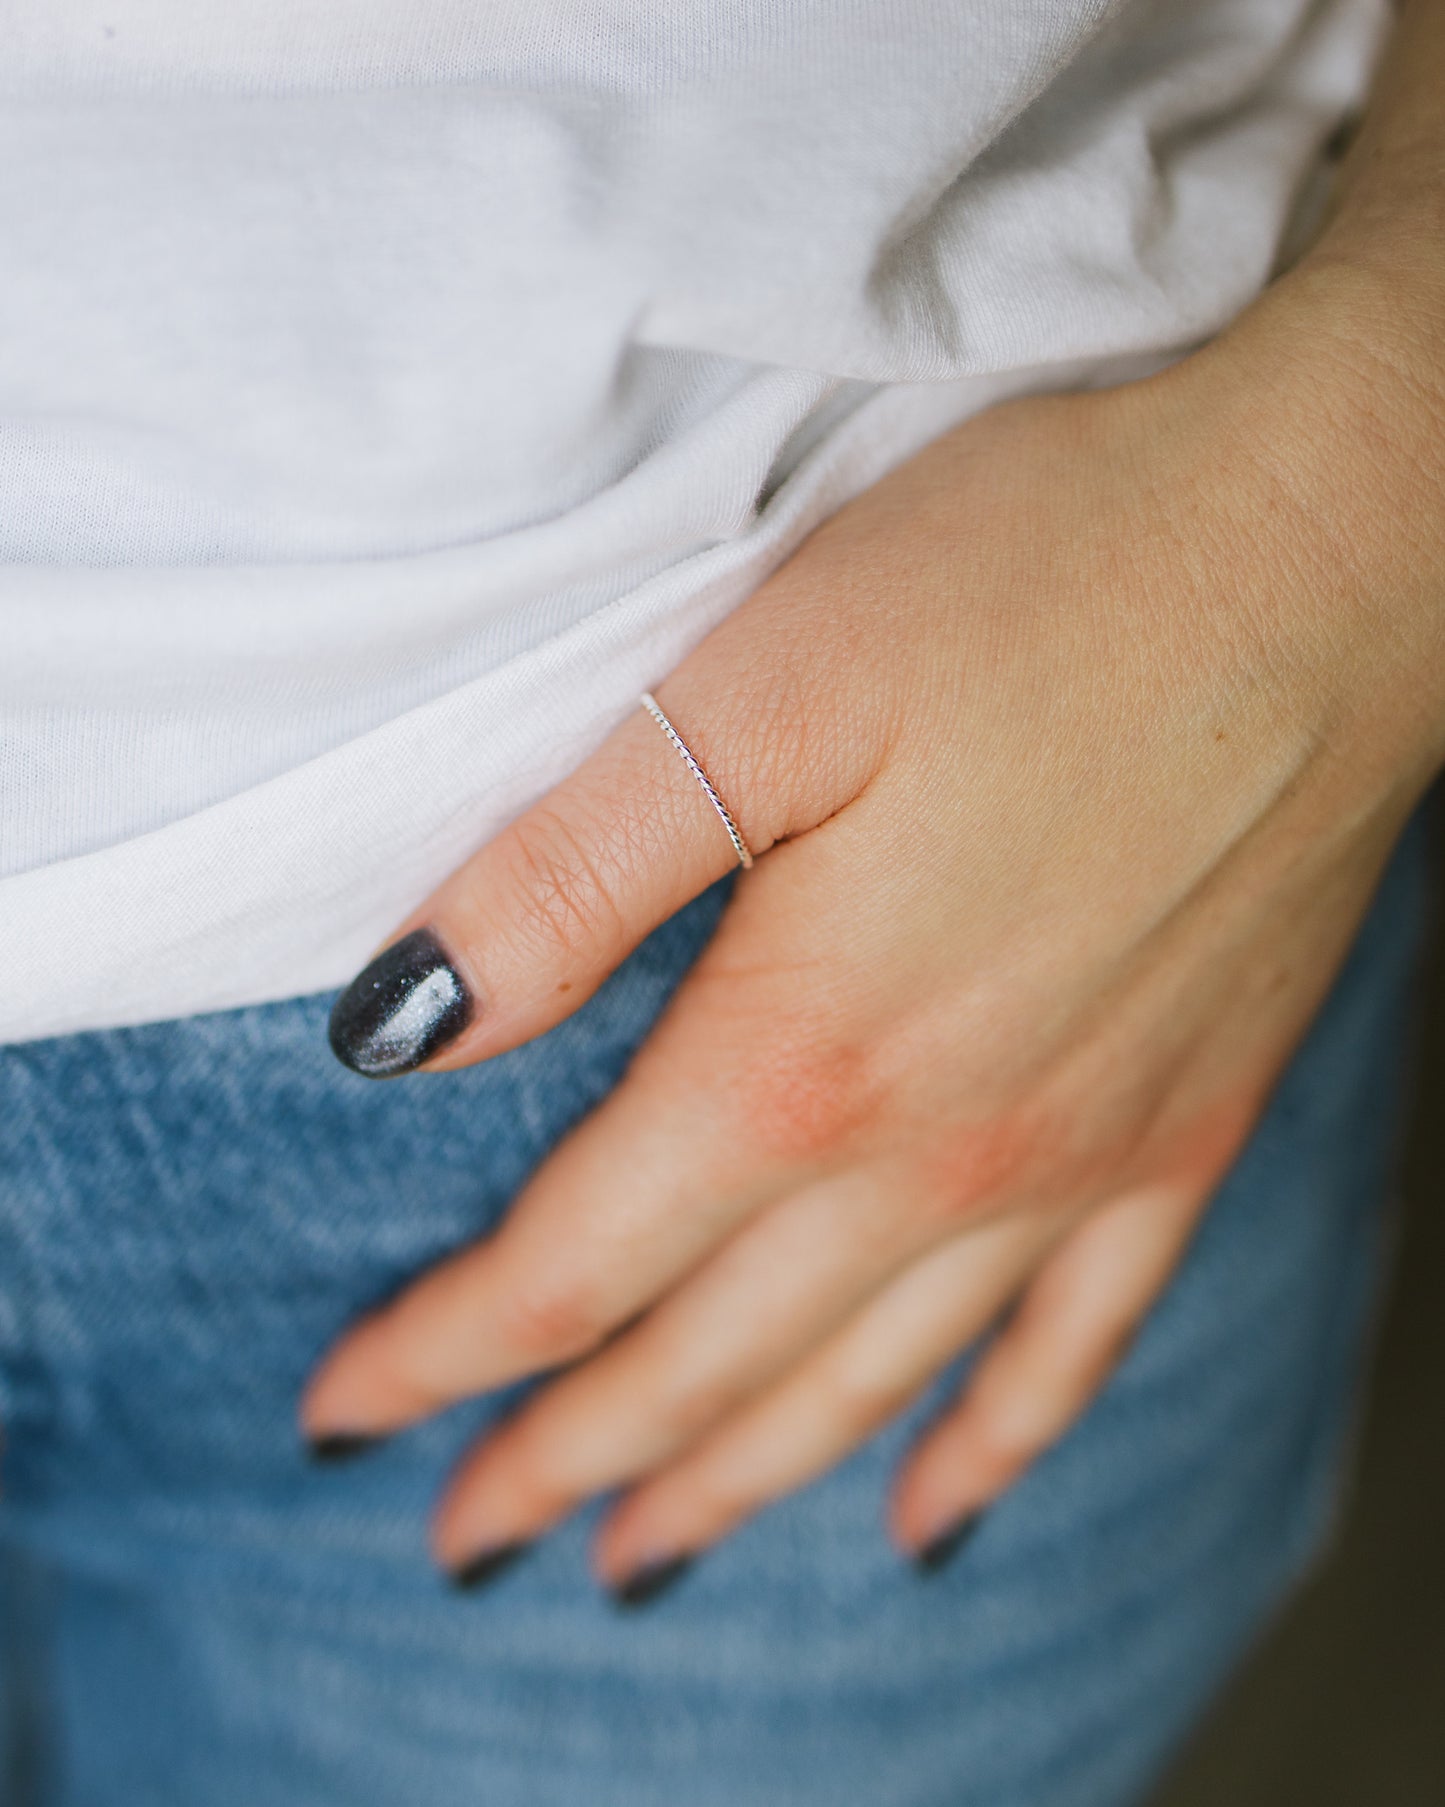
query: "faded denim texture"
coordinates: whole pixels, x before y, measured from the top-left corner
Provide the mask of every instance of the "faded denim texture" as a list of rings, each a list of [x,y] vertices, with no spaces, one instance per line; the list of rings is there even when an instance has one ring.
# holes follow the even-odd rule
[[[469,1436],[505,1399],[464,1407],[341,1469],[315,1469],[296,1440],[295,1400],[313,1359],[355,1312],[493,1222],[563,1129],[605,1093],[716,920],[722,886],[663,927],[576,1017],[535,1044],[468,1073],[374,1085],[341,1069],[326,1047],[327,998],[0,1049],[0,1412],[7,1427],[0,1524],[0,1740],[7,1741],[5,1807],[950,1807],[1116,1807],[1135,1798],[1329,1527],[1381,1262],[1410,996],[1429,887],[1419,832],[1405,844],[1347,970],[1205,1226],[1188,1264],[1089,1418],[1011,1493],[951,1568],[924,1579],[899,1562],[880,1530],[881,1499],[898,1455],[941,1391],[830,1477],[747,1527],[647,1612],[622,1616],[586,1578],[584,1514],[478,1596],[454,1596],[429,1566],[421,1533],[430,1498]]]

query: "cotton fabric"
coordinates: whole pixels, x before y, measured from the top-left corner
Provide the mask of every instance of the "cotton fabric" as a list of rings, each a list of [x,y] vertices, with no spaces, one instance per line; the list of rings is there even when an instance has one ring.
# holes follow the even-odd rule
[[[555,782],[826,514],[953,423],[1008,394],[1135,375],[1215,331],[1259,289],[1319,146],[1364,92],[1385,0],[495,0],[234,0],[11,0],[0,12],[0,1040],[33,1037],[285,997],[340,981],[448,870]]]

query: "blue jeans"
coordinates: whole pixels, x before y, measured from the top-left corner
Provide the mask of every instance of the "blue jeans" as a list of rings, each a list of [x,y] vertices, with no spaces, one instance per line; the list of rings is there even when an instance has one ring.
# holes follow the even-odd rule
[[[0,1725],[7,1807],[902,1807],[1117,1807],[1136,1798],[1329,1527],[1377,1285],[1408,1008],[1428,889],[1419,833],[1404,843],[1349,966],[1209,1217],[1187,1264],[1096,1408],[993,1512],[953,1566],[926,1577],[901,1563],[880,1531],[880,1506],[891,1469],[940,1391],[828,1478],[749,1525],[647,1611],[624,1617],[585,1576],[585,1514],[476,1597],[449,1592],[423,1552],[423,1517],[450,1462],[506,1400],[476,1401],[338,1470],[311,1467],[294,1432],[295,1399],[311,1363],[348,1319],[418,1269],[489,1228],[562,1131],[606,1092],[717,919],[720,888],[665,925],[575,1018],[534,1044],[471,1072],[373,1085],[342,1070],[326,1050],[326,998],[0,1050],[0,1414],[6,1429],[0,1532]]]

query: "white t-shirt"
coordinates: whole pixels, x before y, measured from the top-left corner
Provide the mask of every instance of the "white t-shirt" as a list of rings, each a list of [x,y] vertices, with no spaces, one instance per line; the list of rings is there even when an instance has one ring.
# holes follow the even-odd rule
[[[1134,375],[1216,330],[1264,283],[1294,198],[1340,116],[1360,101],[1386,13],[1381,0],[382,0],[6,0],[0,7],[0,1040],[140,1021],[301,993],[345,980],[390,927],[453,866],[568,771],[819,519],[947,427],[1005,394]]]

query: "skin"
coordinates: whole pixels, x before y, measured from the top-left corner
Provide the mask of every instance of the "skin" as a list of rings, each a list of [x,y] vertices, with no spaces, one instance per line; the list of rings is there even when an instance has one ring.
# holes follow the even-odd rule
[[[1445,758],[1445,397],[1445,5],[1425,0],[1409,11],[1329,224],[1310,254],[1218,340],[1154,379],[1109,392],[1025,400],[965,424],[839,513],[657,689],[757,853],[712,942],[611,1097],[549,1156],[494,1236],[443,1264],[344,1336],[313,1376],[301,1412],[310,1436],[390,1432],[484,1388],[563,1369],[464,1459],[439,1505],[432,1543],[448,1568],[545,1531],[597,1492],[619,1491],[594,1553],[606,1584],[715,1543],[751,1514],[830,1468],[918,1394],[965,1346],[1002,1321],[964,1390],[903,1465],[887,1513],[894,1540],[915,1554],[997,1497],[1088,1405],[1158,1296],[1339,968],[1400,828]],[[657,727],[639,710],[562,786],[478,854],[397,930],[431,927],[480,1001],[474,1022],[433,1067],[487,1060],[568,1016],[649,930],[733,864],[721,825]]]

